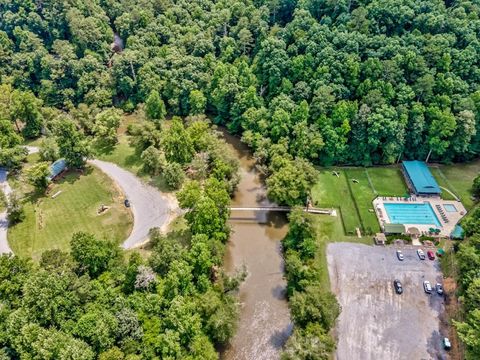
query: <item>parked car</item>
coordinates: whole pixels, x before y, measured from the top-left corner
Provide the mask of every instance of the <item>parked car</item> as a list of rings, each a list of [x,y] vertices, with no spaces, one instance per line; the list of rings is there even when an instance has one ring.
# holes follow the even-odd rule
[[[436,283],[435,287],[436,291],[439,295],[443,295],[444,292],[443,287],[440,283]]]
[[[403,292],[402,284],[401,284],[400,280],[396,279],[395,281],[394,279],[394,287],[397,294],[402,294]]]
[[[451,348],[451,344],[448,338],[446,337],[444,338],[443,339],[443,346],[445,350],[450,350]]]
[[[127,199],[125,199],[124,202],[125,207],[129,208],[131,205],[129,200]]]
[[[424,290],[427,294],[431,294],[432,290],[432,289],[431,285],[429,281],[424,281],[423,284]]]
[[[417,252],[417,254],[420,260],[425,260],[425,255],[422,249],[418,249]]]
[[[404,260],[404,256],[401,250],[396,250],[396,254],[399,261],[403,261]]]
[[[432,250],[428,250],[427,253],[427,255],[430,260],[434,260],[435,258],[434,252]]]

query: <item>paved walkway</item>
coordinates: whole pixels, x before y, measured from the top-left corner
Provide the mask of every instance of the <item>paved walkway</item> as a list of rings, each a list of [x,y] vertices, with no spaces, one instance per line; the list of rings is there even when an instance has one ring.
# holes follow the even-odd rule
[[[137,247],[145,242],[148,238],[150,228],[158,227],[165,231],[173,218],[181,211],[174,196],[172,195],[163,194],[154,187],[145,183],[136,176],[130,172],[121,168],[115,164],[99,160],[91,160],[89,163],[99,168],[116,182],[121,188],[130,201],[134,219],[134,223],[132,231],[130,235],[122,246],[127,249]]]
[[[7,253],[12,253],[12,252],[8,244],[7,237],[7,231],[8,225],[7,214],[6,210],[0,213],[0,254]],[[7,199],[11,191],[11,189],[7,181],[7,171],[3,169],[0,169],[0,191],[3,191]]]

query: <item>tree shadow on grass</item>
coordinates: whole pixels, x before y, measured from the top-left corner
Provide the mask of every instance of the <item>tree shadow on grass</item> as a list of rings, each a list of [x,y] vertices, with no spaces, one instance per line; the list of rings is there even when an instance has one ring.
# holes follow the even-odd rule
[[[87,176],[92,174],[94,169],[90,166],[86,166],[85,168],[81,169],[72,169],[67,171],[61,175],[56,179],[55,179],[54,183],[58,185],[65,184],[63,183],[73,184],[77,181],[83,176]]]
[[[111,155],[115,149],[115,148],[117,144],[112,144],[102,139],[95,138],[92,142],[92,146],[93,150],[96,155]]]

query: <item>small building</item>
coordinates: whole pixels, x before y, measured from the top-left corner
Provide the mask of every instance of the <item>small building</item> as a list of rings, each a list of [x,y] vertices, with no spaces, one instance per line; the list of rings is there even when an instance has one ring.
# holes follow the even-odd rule
[[[383,233],[376,233],[374,240],[376,245],[385,245],[387,240],[385,234]]]
[[[411,191],[417,195],[430,196],[438,196],[441,194],[441,190],[438,184],[433,176],[430,171],[426,163],[422,161],[414,160],[416,161],[403,161],[402,164],[403,172],[406,179],[407,184]]]
[[[383,226],[384,226],[384,233],[388,235],[391,234],[405,234],[406,232],[405,226],[402,224],[385,223]]]
[[[50,167],[50,175],[46,178],[50,181],[54,180],[57,176],[67,169],[67,165],[65,159],[57,159]]]

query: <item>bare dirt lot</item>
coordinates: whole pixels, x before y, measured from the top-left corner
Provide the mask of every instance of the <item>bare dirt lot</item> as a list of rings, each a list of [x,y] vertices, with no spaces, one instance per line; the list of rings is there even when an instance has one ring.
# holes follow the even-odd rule
[[[336,294],[342,309],[336,329],[338,340],[336,356],[337,360],[370,359],[447,359],[447,355],[442,348],[441,342],[443,337],[440,328],[440,319],[444,310],[444,299],[433,291],[429,296],[423,289],[423,280],[429,280],[433,287],[436,282],[442,282],[442,277],[437,260],[419,260],[413,247],[402,249],[406,260],[400,262],[395,255],[396,247],[374,247],[361,244],[343,243],[333,243],[328,245],[327,256],[332,291]],[[404,291],[401,295],[396,294],[393,285],[394,279],[399,279],[402,283]]]

